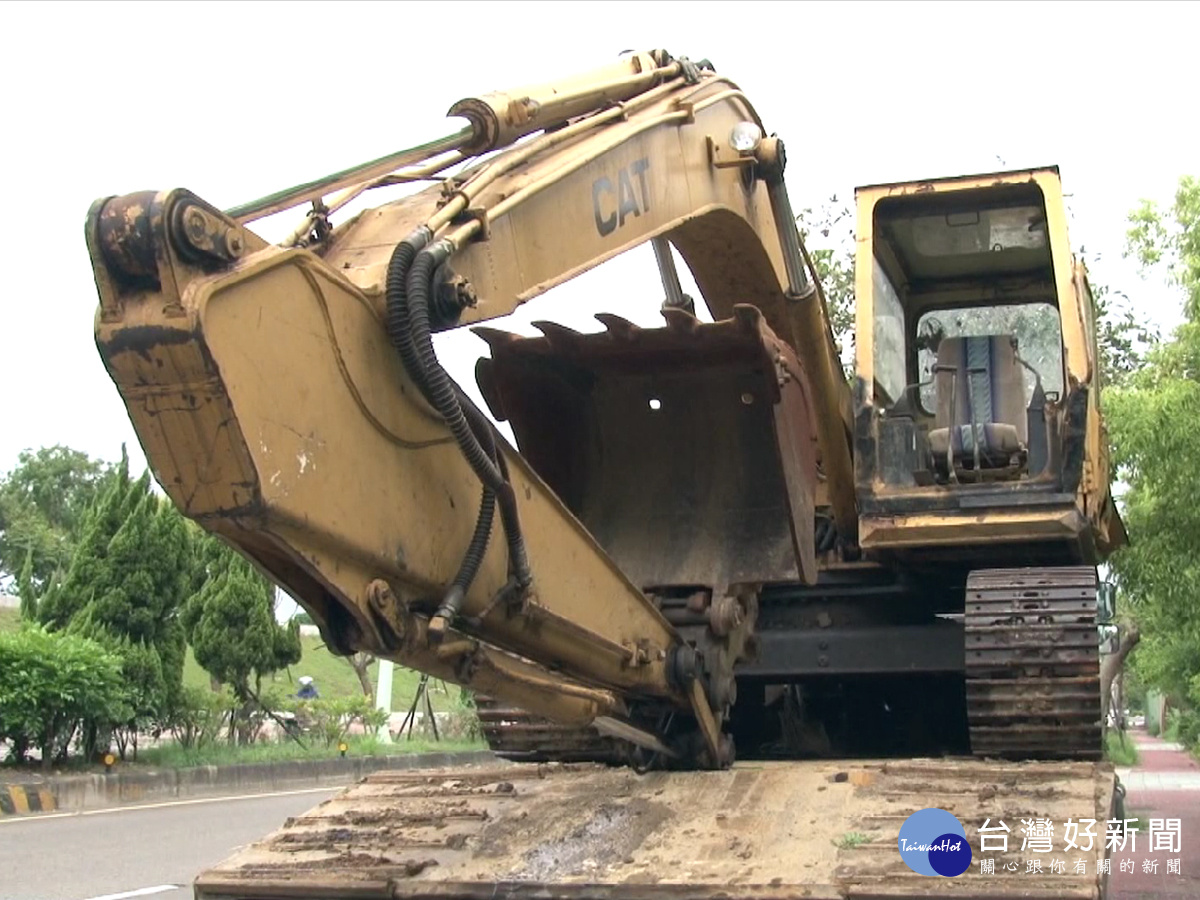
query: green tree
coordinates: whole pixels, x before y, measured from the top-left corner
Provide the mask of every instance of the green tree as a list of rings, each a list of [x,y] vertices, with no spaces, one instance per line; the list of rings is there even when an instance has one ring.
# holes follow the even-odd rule
[[[85,512],[98,492],[110,468],[104,462],[92,459],[83,453],[63,446],[21,452],[16,466],[0,479],[0,579],[17,576],[27,560],[31,558],[30,578],[36,588],[41,589],[57,570],[65,569],[70,559]]]
[[[97,641],[122,661],[123,682],[126,688],[126,716],[113,724],[121,753],[131,744],[136,752],[136,734],[153,723],[167,720],[180,699],[187,640],[178,611],[192,589],[192,546],[185,521],[170,503],[152,492],[148,472],[135,480],[130,476],[125,456],[82,516],[76,548],[64,575],[52,583],[36,604],[38,619],[50,629],[68,631]],[[84,740],[103,742],[105,734],[89,733]]]
[[[72,741],[82,730],[92,730],[123,715],[124,696],[120,660],[97,643],[76,635],[49,632],[37,626],[27,626],[18,631],[0,635],[0,741],[7,741],[16,762],[22,762],[30,748],[39,748],[43,767],[64,761]]]
[[[1123,386],[1106,397],[1114,460],[1127,489],[1122,500],[1132,544],[1113,557],[1113,567],[1143,637],[1132,663],[1141,682],[1164,691],[1176,705],[1200,707],[1200,539],[1200,472],[1195,465],[1200,453],[1200,343],[1200,180],[1183,177],[1170,209],[1144,202],[1130,217],[1128,252],[1137,258],[1148,273],[1161,273],[1181,294],[1184,320],[1169,339],[1151,351],[1145,366],[1130,375]]]
[[[198,663],[216,679],[230,687],[241,706],[236,729],[240,741],[247,742],[254,738],[248,726],[254,712],[261,707],[261,678],[300,661],[301,653],[298,624],[292,621],[285,627],[278,624],[275,617],[275,592],[272,584],[260,575],[247,560],[215,539],[206,537],[198,557],[203,561],[206,578],[200,590],[189,598],[183,609],[182,620]]]
[[[32,581],[33,561],[32,549],[27,551],[26,560],[17,578],[17,588],[20,601],[20,617],[26,621],[35,621],[37,617],[38,606],[37,593]]]
[[[65,571],[49,582],[39,600],[39,619],[53,630],[66,627],[91,599],[96,585],[107,580],[104,571],[110,542],[142,497],[150,492],[148,471],[137,481],[132,480],[129,473],[128,457],[123,453],[121,461],[105,484],[104,489],[96,495],[81,516],[75,546]]]
[[[825,296],[827,312],[835,341],[841,352],[842,362],[848,376],[852,374],[854,364],[855,276],[854,212],[848,205],[840,202],[836,194],[817,208],[807,207],[797,217],[797,225]]]
[[[1091,284],[1096,311],[1102,385],[1121,385],[1142,367],[1150,350],[1161,341],[1161,335],[1155,326],[1138,318],[1127,294],[1102,285]]]

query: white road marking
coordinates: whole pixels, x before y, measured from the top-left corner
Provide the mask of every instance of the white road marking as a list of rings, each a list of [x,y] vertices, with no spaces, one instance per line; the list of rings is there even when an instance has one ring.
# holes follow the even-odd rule
[[[323,787],[241,795],[199,798],[92,810],[8,817],[0,818],[0,826],[73,817],[78,817],[130,812],[142,810],[225,802],[230,802],[325,792],[329,794],[349,785],[335,786]],[[106,898],[89,898],[89,900],[106,900]],[[118,895],[123,897],[132,895]]]
[[[166,884],[165,885],[153,886],[125,892],[102,895],[87,900],[126,900],[126,898],[132,898],[172,891],[179,889],[183,885]]]

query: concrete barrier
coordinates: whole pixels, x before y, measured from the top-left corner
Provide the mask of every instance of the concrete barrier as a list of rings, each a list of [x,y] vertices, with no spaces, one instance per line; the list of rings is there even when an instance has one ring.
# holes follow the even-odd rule
[[[55,794],[45,784],[33,783],[31,784],[10,784],[0,785],[0,816],[19,815],[41,812],[56,811],[57,801]]]
[[[337,787],[352,784],[374,771],[452,766],[496,762],[490,751],[440,752],[255,763],[173,769],[120,770],[103,774],[53,776],[0,785],[0,816],[24,815],[41,812],[70,812],[184,798],[267,792],[308,787]]]

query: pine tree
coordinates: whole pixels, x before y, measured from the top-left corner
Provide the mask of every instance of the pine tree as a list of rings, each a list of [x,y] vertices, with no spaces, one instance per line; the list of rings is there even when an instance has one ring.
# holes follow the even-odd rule
[[[38,606],[37,596],[32,582],[33,566],[33,553],[31,549],[27,553],[25,562],[17,579],[17,586],[20,603],[20,616],[23,621],[36,621]]]
[[[101,493],[83,515],[79,542],[63,578],[54,582],[37,604],[37,618],[53,630],[65,629],[101,643],[121,659],[128,700],[123,720],[112,723],[122,737],[165,717],[175,709],[181,696],[186,639],[178,611],[192,590],[192,543],[184,519],[169,502],[152,493],[149,471],[134,481],[129,474],[128,458],[123,454],[122,462],[107,476]]]
[[[298,626],[293,622],[284,628],[277,623],[274,613],[274,588],[246,559],[211,538],[206,538],[207,544],[200,551],[207,577],[203,587],[188,600],[182,611],[182,620],[198,663],[215,678],[229,686],[242,705],[242,719],[257,705],[261,678],[300,661],[301,651]]]

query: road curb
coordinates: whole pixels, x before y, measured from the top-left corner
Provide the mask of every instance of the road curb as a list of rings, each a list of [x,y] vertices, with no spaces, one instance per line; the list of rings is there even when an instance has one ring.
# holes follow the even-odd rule
[[[148,769],[144,771],[121,771],[102,774],[53,776],[0,785],[0,818],[49,812],[77,812],[144,802],[238,793],[260,793],[294,788],[348,785],[375,771],[456,766],[492,762],[496,759],[488,750],[422,753],[240,764],[173,769]]]
[[[56,811],[57,801],[55,794],[43,783],[30,783],[28,784],[10,784],[0,785],[0,816],[24,815],[34,813]]]

